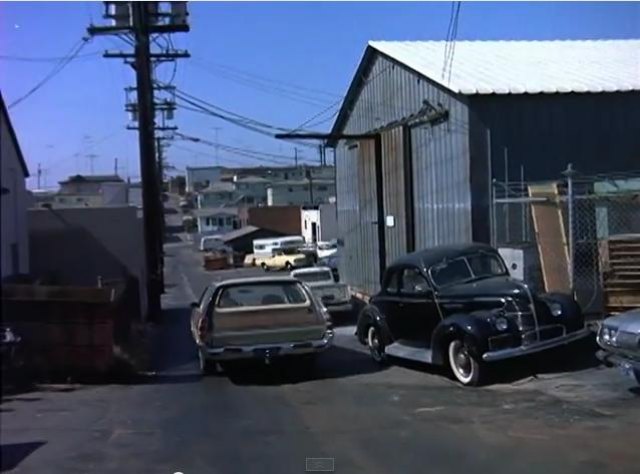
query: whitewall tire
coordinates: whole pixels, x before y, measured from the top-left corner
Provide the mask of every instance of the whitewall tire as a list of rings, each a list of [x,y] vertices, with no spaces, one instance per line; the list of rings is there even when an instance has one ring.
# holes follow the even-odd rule
[[[482,376],[485,370],[482,364],[474,358],[466,344],[460,338],[450,341],[447,352],[450,369],[457,380],[466,386],[476,386],[480,384]]]

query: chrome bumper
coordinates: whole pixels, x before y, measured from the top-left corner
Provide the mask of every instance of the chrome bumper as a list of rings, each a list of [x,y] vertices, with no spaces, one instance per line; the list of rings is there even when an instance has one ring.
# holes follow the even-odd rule
[[[218,361],[245,359],[268,359],[283,356],[313,353],[320,352],[328,348],[331,344],[335,335],[332,330],[327,330],[323,339],[318,340],[291,342],[271,344],[250,345],[236,346],[216,347],[200,346],[199,349],[206,359]]]
[[[599,350],[596,354],[597,358],[601,361],[606,365],[611,366],[615,365],[616,366],[621,367],[626,370],[631,369],[636,370],[640,370],[640,361],[629,358],[624,355],[612,352],[605,350]]]
[[[542,351],[571,343],[589,336],[593,333],[588,327],[581,330],[565,335],[551,339],[513,348],[509,348],[495,351],[487,352],[482,355],[482,359],[487,362],[491,362],[530,354]]]

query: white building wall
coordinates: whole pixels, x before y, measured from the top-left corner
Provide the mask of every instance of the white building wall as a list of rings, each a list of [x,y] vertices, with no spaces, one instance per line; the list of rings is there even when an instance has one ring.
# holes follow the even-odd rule
[[[23,169],[9,131],[9,125],[6,121],[4,114],[0,112],[0,145],[1,179],[2,194],[0,198],[1,204],[1,277],[17,273],[29,273],[29,267],[27,217],[28,196]]]
[[[302,234],[306,243],[310,243],[322,240],[321,226],[320,221],[320,211],[316,209],[302,209],[301,214]],[[315,237],[314,234],[314,223],[315,225]]]

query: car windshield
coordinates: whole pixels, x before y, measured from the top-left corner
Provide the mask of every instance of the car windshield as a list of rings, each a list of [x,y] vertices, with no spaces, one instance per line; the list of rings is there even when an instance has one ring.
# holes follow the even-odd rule
[[[327,270],[321,270],[323,271],[303,272],[295,275],[296,278],[306,283],[310,283],[328,281],[333,281],[333,278],[331,272]]]
[[[494,254],[484,253],[479,253],[443,262],[433,266],[430,270],[431,277],[435,285],[439,287],[448,286],[454,284],[467,282],[489,277],[502,275],[506,274],[506,270],[500,258]]]
[[[263,283],[259,284],[247,284],[228,287],[223,289],[218,299],[217,308],[228,308],[249,307],[294,304],[303,304],[307,302],[307,298],[303,290],[299,284],[295,283],[272,283],[266,284]]]

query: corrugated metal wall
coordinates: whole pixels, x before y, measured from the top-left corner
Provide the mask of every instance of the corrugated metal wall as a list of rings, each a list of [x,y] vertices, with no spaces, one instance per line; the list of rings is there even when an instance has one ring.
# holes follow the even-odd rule
[[[340,249],[341,255],[339,271],[343,280],[359,291],[370,293],[377,291],[379,284],[378,242],[377,233],[377,196],[375,182],[374,141],[369,140],[358,143],[341,143],[336,152],[337,200],[337,208],[339,235],[345,245]]]
[[[465,102],[451,95],[446,91],[385,57],[378,55],[374,59],[368,76],[343,131],[349,134],[360,134],[372,132],[413,115],[422,109],[426,100],[435,106],[442,104],[449,112],[449,121],[432,127],[426,126],[412,130],[412,172],[414,183],[415,236],[417,249],[435,245],[471,240],[471,217],[468,130],[468,110]],[[348,144],[341,140],[336,149],[337,199],[339,236],[345,240],[345,246],[342,250],[341,273],[347,283],[370,294],[379,288],[379,263],[377,230],[377,219],[374,140],[360,142],[360,150],[357,154],[347,148]],[[387,264],[407,251],[406,221],[407,209],[403,165],[405,160],[402,127],[385,130],[382,134],[382,163],[384,214],[395,218],[395,227],[385,227],[386,259]]]
[[[382,162],[384,187],[383,194],[385,217],[392,216],[395,222],[393,227],[385,226],[386,260],[387,265],[406,252],[406,211],[404,174],[403,137],[402,128],[398,127],[386,132],[382,133],[382,151],[383,155]]]
[[[469,153],[467,135],[464,127],[444,123],[434,127],[424,125],[411,130],[414,209],[416,249],[422,249],[438,245],[472,241],[470,177],[469,170]]]

